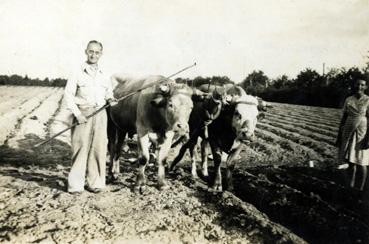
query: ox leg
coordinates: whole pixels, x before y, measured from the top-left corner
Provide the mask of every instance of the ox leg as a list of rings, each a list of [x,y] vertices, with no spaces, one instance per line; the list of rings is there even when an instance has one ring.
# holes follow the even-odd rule
[[[121,153],[120,151],[122,142],[124,141],[125,135],[126,133],[121,131],[115,126],[110,117],[108,117],[108,125],[107,129],[108,139],[109,161],[109,177],[111,181],[113,181],[117,180],[119,173],[119,158]]]
[[[144,189],[144,185],[146,184],[145,171],[146,166],[150,157],[149,150],[150,143],[148,134],[138,138],[138,144],[139,156],[138,161],[139,165],[137,173],[136,182],[134,188],[134,192],[139,193],[143,191]]]
[[[118,178],[120,174],[120,163],[119,159],[121,155],[122,146],[124,142],[126,134],[127,133],[119,133],[118,129],[117,132],[117,139],[114,150],[115,152],[113,156],[111,155],[110,159],[111,161],[110,169],[111,179],[115,182]]]
[[[226,161],[226,167],[227,167],[226,171],[226,175],[227,185],[228,191],[233,191],[234,189],[233,181],[233,177],[232,173],[234,169],[235,165],[236,159],[241,151],[243,147],[242,148],[242,144],[236,148],[231,150],[231,151]]]
[[[180,161],[183,157],[188,147],[188,143],[185,143],[180,149],[178,154],[171,164],[169,170],[172,171],[173,171],[175,167]]]
[[[165,179],[165,167],[164,165],[168,154],[171,147],[171,145],[174,134],[173,132],[167,132],[165,136],[164,142],[159,146],[158,154],[157,158],[158,166],[158,186],[160,190],[163,190],[169,188],[167,183]]]
[[[198,179],[197,171],[197,167],[196,158],[194,154],[194,150],[196,146],[197,142],[197,140],[193,142],[189,145],[189,149],[191,161],[191,171],[192,177],[196,179],[197,177]]]
[[[222,185],[221,166],[221,160],[222,152],[219,147],[215,146],[216,145],[211,145],[212,152],[215,169],[215,175],[213,187],[213,190],[217,192],[221,192],[222,190]]]
[[[108,141],[109,159],[109,176],[113,175],[112,174],[113,163],[116,152],[115,148],[117,137],[117,132],[116,128],[113,128],[108,126]]]
[[[201,142],[201,153],[202,171],[202,175],[206,177],[208,177],[208,146],[207,148],[208,143],[206,139],[203,139]]]

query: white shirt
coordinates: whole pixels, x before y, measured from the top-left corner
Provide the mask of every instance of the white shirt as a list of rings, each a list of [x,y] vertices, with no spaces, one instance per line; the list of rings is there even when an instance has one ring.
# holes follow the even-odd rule
[[[95,107],[97,109],[103,107],[106,103],[109,98],[113,98],[112,86],[109,78],[105,76],[98,66],[93,66],[86,63],[83,63],[78,71],[68,80],[66,85],[64,94],[67,108],[76,116],[79,116],[81,113],[80,109],[87,108]]]

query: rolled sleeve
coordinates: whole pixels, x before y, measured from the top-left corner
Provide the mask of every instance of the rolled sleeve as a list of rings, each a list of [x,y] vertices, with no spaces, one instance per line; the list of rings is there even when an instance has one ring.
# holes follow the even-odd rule
[[[105,100],[108,101],[110,99],[114,99],[113,89],[112,82],[111,80],[107,79],[107,88],[105,96]]]
[[[73,76],[69,78],[66,85],[64,93],[67,109],[71,111],[76,117],[82,114],[80,110],[75,102],[75,98],[77,90],[77,85],[76,78],[77,77]]]

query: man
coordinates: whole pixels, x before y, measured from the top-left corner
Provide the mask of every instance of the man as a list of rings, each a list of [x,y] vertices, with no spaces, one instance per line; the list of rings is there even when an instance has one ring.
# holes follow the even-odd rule
[[[93,40],[88,43],[85,53],[87,60],[68,81],[65,90],[65,99],[67,107],[74,115],[74,121],[78,122],[78,125],[72,129],[71,133],[72,155],[72,166],[68,178],[68,192],[73,194],[80,193],[84,190],[86,171],[87,169],[87,185],[86,189],[95,193],[100,192],[105,186],[105,174],[107,146],[107,113],[103,111],[88,119],[86,117],[98,109],[104,106],[107,101],[110,105],[114,105],[116,101],[113,96],[112,89],[110,81],[99,68],[98,63],[103,51],[103,45],[97,41]]]

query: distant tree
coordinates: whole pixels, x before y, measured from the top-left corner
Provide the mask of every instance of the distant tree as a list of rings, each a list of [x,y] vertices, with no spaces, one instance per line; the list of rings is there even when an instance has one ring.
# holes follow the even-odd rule
[[[211,78],[209,77],[205,77],[205,78],[201,76],[197,76],[192,82],[194,87],[198,87],[204,84],[209,84],[211,82]]]
[[[245,89],[247,93],[249,93],[253,95],[257,95],[261,92],[268,87],[269,83],[269,78],[263,73],[265,72],[258,70],[260,71],[254,71],[249,74],[241,83],[241,86]]]
[[[283,75],[276,78],[277,79],[272,80],[271,85],[272,86],[277,89],[280,89],[290,86],[292,82],[288,77],[287,75]]]
[[[179,77],[175,79],[175,82],[181,84],[185,84],[190,85],[189,82],[190,84],[190,79],[187,78],[183,78]]]
[[[28,77],[27,75],[24,77],[14,74],[15,75],[8,76],[4,75],[0,75],[0,85],[12,85],[33,86],[58,86],[62,87],[66,85],[66,80],[64,79],[59,78],[51,80],[50,81],[48,77],[43,80],[38,79],[40,78],[35,78],[33,79]]]
[[[66,84],[67,80],[65,79],[60,78],[56,78],[49,82],[51,85],[59,87],[64,87]]]
[[[181,78],[176,78],[176,82],[179,83],[184,83],[190,85],[188,86],[198,87],[205,84],[219,85],[230,84],[234,84],[234,83],[229,77],[225,76],[220,76],[206,77],[198,76],[197,78],[191,79],[185,78],[187,79]]]
[[[230,78],[226,76],[213,76],[211,79],[211,83],[215,85],[233,84],[234,84],[234,82],[230,80]]]
[[[0,85],[4,85],[9,84],[9,77],[5,75],[0,75]]]
[[[297,76],[295,80],[295,84],[298,88],[307,89],[312,89],[326,85],[325,84],[325,80],[323,76],[322,76],[316,71],[309,68],[307,68],[299,73]]]
[[[24,85],[23,82],[23,77],[22,77],[18,75],[14,74],[15,75],[11,75],[9,78],[9,82],[13,85]]]

